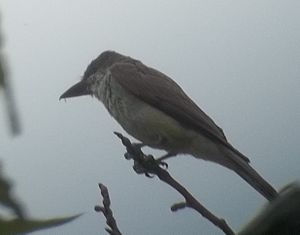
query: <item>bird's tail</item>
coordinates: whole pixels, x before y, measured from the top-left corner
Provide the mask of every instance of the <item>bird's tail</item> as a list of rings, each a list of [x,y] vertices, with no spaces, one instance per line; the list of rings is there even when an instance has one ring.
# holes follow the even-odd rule
[[[227,166],[235,172],[240,176],[269,201],[270,201],[276,198],[278,194],[276,190],[263,178],[251,167],[249,163],[236,154],[230,151],[230,154],[227,154],[227,157],[230,158],[230,162]]]

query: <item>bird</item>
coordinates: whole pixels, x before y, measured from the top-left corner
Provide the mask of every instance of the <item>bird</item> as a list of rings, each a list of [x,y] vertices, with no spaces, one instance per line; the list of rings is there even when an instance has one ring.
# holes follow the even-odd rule
[[[140,141],[142,145],[157,149],[165,150],[167,153],[165,158],[181,154],[194,156],[195,158],[213,162],[218,164],[231,170],[241,177],[270,202],[277,197],[278,193],[250,164],[250,160],[243,154],[230,144],[221,128],[203,111],[196,104],[175,81],[163,73],[155,69],[144,64],[138,60],[124,55],[117,52],[108,50],[103,52],[88,65],[81,80],[64,92],[59,99],[63,99],[80,96],[89,95],[96,98],[103,103],[110,114],[121,126],[129,135]]]

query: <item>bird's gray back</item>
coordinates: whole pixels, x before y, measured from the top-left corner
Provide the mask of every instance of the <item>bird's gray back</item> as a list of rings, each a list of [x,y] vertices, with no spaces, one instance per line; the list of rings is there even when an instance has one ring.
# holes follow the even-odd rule
[[[192,101],[180,87],[179,85],[166,75],[152,68],[151,68],[136,60],[131,60],[129,61],[117,63],[110,67],[110,71],[114,79],[125,89],[132,94],[146,103],[160,110],[176,120],[185,127],[198,132],[219,144],[220,144],[234,152],[247,162],[249,162],[249,159],[233,147],[227,140],[221,128],[215,124],[216,123]]]

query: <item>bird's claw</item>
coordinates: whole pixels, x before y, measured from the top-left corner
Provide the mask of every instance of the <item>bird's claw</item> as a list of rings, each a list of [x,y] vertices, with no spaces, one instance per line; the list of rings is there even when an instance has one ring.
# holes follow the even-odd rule
[[[142,166],[139,162],[135,161],[133,167],[134,171],[138,174],[145,174],[146,177],[152,178],[155,176],[151,174],[146,168]]]
[[[142,165],[135,161],[133,167],[134,171],[138,174],[142,174],[146,173],[146,170]]]
[[[146,155],[142,152],[141,148],[146,145],[142,143],[131,143],[129,139],[125,137],[121,134],[117,132],[114,132],[121,140],[124,146],[125,144],[127,151],[124,155],[124,157],[128,160],[129,160],[133,159],[134,161],[133,170],[138,174],[144,174],[148,177],[153,178],[158,169],[158,168],[162,167],[166,169],[168,168],[168,164],[163,161],[163,158],[156,159],[151,155]]]
[[[134,164],[133,168],[137,174],[145,174],[146,177],[153,178],[155,175],[155,173],[160,166],[167,167],[168,165],[164,162],[159,162],[151,155],[144,155],[143,159],[139,160],[134,160]],[[129,155],[132,155],[127,153],[125,156],[127,158],[133,158]]]
[[[165,162],[158,159],[155,160],[158,165],[165,169],[168,169],[168,164]]]

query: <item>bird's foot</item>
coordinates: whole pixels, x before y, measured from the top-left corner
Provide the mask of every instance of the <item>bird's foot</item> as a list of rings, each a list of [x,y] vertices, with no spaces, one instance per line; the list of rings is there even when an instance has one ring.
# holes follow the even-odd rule
[[[162,161],[172,157],[174,157],[178,154],[173,152],[169,152],[164,155],[156,159],[156,161]]]
[[[165,155],[163,157],[156,159],[151,155],[147,155],[143,153],[141,149],[141,148],[146,145],[142,143],[131,143],[129,139],[125,137],[121,134],[117,132],[114,132],[121,140],[127,151],[124,155],[124,157],[128,160],[134,160],[134,164],[133,168],[137,174],[144,174],[148,177],[153,177],[157,171],[160,166],[167,168],[168,167],[167,163],[163,162],[162,160],[166,158]],[[169,153],[168,156],[175,155]]]
[[[164,155],[156,159],[156,161],[158,164],[166,169],[168,169],[168,164],[163,160],[165,160],[169,158],[173,157],[177,155],[177,153],[173,152],[169,152]]]
[[[132,143],[132,146],[135,148],[139,148],[140,149],[146,146],[144,143]]]
[[[134,161],[133,169],[134,169],[137,174],[146,174],[144,175],[150,178],[153,178],[154,176],[152,168],[153,169],[154,169],[159,166],[156,161],[152,155],[144,155],[142,161]]]
[[[157,159],[155,159],[156,164],[157,164],[163,168],[168,169],[168,164],[164,161],[159,158]]]
[[[168,164],[165,162],[158,159],[156,159],[151,155],[146,155],[144,154],[142,158],[137,159],[136,156],[130,153],[126,152],[124,155],[127,160],[129,160],[133,159],[134,161],[133,169],[134,169],[137,174],[144,174],[148,177],[153,177],[151,173],[153,171],[150,169],[153,169],[160,166],[167,169],[168,168]]]

